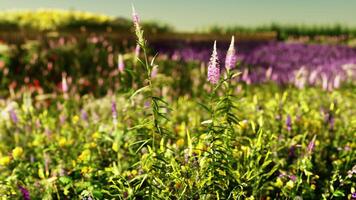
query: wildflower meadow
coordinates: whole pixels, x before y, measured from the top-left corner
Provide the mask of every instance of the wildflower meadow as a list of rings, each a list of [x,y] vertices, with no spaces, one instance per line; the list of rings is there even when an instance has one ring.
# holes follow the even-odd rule
[[[191,40],[178,47],[174,34],[162,43],[154,39],[167,34],[168,29],[154,29],[159,25],[142,23],[139,12],[132,6],[132,21],[119,23],[107,17],[80,13],[76,18],[67,13],[57,14],[66,16],[71,23],[51,20],[62,24],[40,24],[40,31],[57,26],[66,31],[73,29],[81,31],[82,36],[54,31],[50,31],[36,39],[31,39],[32,35],[12,36],[0,43],[0,199],[223,199],[356,199],[356,49],[348,45],[338,45],[316,41],[300,43],[277,39],[271,41],[259,39],[249,43],[241,40],[243,36],[230,31],[216,33],[208,40],[195,42]],[[1,17],[0,23],[23,30],[9,14]],[[92,33],[89,28],[77,27],[73,19],[89,27],[104,27],[113,24],[114,28]],[[116,30],[126,30],[128,37],[119,44],[120,39],[107,36]],[[39,28],[27,20],[26,29]],[[41,12],[40,18],[49,16],[47,12]],[[57,17],[64,21],[66,17]]]

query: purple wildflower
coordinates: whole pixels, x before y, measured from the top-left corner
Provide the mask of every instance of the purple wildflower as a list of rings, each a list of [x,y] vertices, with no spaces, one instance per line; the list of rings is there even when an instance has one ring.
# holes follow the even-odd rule
[[[330,130],[334,130],[335,122],[335,118],[331,115],[330,114],[329,120],[329,124]]]
[[[24,187],[20,186],[18,186],[19,189],[22,194],[24,200],[30,200],[31,198],[30,199],[30,194],[28,190]]]
[[[117,119],[118,115],[117,113],[116,102],[114,101],[112,101],[112,107],[111,105],[112,115],[114,119]]]
[[[351,198],[352,200],[356,200],[356,192],[353,192],[351,196]]]
[[[67,118],[66,115],[62,114],[59,116],[60,122],[62,124],[64,124]]]
[[[289,148],[289,152],[288,155],[290,159],[291,157],[291,159],[296,157],[295,152],[295,148],[296,150],[295,145],[293,145]]]
[[[235,67],[237,58],[236,57],[234,43],[234,36],[232,36],[231,42],[228,50],[227,53],[225,61],[225,66],[227,70],[230,70],[234,68]]]
[[[291,131],[292,127],[292,123],[290,115],[288,115],[286,121],[286,126],[288,131]]]
[[[216,40],[214,43],[214,48],[211,56],[210,61],[208,65],[208,81],[213,84],[217,84],[219,80],[220,76],[220,71],[219,66],[217,53],[216,46]]]
[[[88,120],[88,114],[83,108],[81,111],[81,118],[86,121]]]
[[[312,152],[315,147],[315,142],[316,136],[313,137],[313,138],[309,143],[307,147],[307,151],[309,154],[312,153]]]
[[[12,121],[12,122],[16,124],[17,122],[18,124],[18,118],[16,112],[15,113],[14,109],[10,109],[9,114]]]
[[[297,178],[295,175],[289,175],[288,177],[293,181],[295,182]]]
[[[145,101],[144,106],[145,108],[149,108],[151,104],[150,101]]]
[[[123,57],[120,53],[118,56],[118,70],[122,73],[124,70],[125,66],[124,62]]]

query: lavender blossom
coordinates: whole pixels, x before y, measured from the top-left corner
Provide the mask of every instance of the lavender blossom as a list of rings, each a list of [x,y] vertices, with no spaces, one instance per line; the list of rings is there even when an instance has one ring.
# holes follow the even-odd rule
[[[24,187],[20,186],[18,186],[19,189],[22,194],[24,200],[30,200],[31,198],[30,199],[30,194],[28,190]]]
[[[235,67],[237,58],[235,54],[234,40],[234,36],[232,36],[231,42],[228,50],[226,55],[225,64],[226,69],[229,70],[233,69]]]
[[[118,70],[122,73],[124,70],[125,66],[124,62],[123,57],[120,53],[118,56]]]
[[[208,65],[208,81],[213,84],[217,84],[219,80],[220,76],[220,71],[219,66],[217,53],[216,46],[216,40],[214,43],[214,48],[211,56],[210,61]]]
[[[115,119],[117,119],[118,116],[117,111],[116,103],[113,99],[111,108],[112,112],[112,117]]]
[[[14,109],[10,109],[9,112],[10,117],[13,123],[16,123],[14,124],[18,123],[18,118],[16,112],[15,113]]]
[[[330,130],[333,130],[335,125],[335,118],[331,115],[330,114],[329,122],[329,126]]]
[[[292,127],[292,123],[290,115],[288,115],[286,121],[286,126],[288,131],[291,131]]]
[[[356,192],[353,192],[351,196],[351,198],[352,200],[356,200]]]
[[[88,114],[83,108],[81,111],[81,118],[86,121],[88,120]]]
[[[288,157],[291,158],[291,159],[296,157],[295,150],[296,149],[295,145],[292,145],[289,149]]]

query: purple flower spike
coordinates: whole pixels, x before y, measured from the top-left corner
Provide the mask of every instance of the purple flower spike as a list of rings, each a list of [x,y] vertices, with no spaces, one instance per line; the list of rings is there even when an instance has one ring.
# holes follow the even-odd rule
[[[9,112],[10,117],[13,123],[16,123],[14,124],[18,123],[18,118],[16,113],[12,108]]]
[[[208,65],[208,81],[213,84],[217,84],[219,80],[220,76],[220,71],[219,66],[217,53],[216,46],[216,40],[214,43],[214,48],[211,56],[210,61]]]
[[[286,121],[286,126],[288,131],[291,131],[292,127],[292,123],[290,115],[288,115]]]
[[[118,115],[117,113],[116,102],[114,101],[112,101],[112,108],[111,106],[112,111],[112,115],[114,119],[117,119]]]
[[[22,194],[24,200],[30,200],[31,198],[30,199],[30,194],[28,190],[25,188],[21,186],[18,186],[19,189]]]
[[[81,111],[81,118],[86,121],[88,120],[88,114],[83,108]]]
[[[237,59],[235,52],[234,41],[234,36],[232,36],[231,42],[228,50],[226,55],[225,64],[226,69],[229,70],[233,69],[235,67]]]

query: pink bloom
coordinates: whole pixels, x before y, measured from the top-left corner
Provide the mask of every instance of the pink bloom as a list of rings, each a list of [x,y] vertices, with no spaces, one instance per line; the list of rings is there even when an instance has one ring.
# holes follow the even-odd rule
[[[217,84],[219,80],[220,76],[220,70],[219,66],[217,53],[216,46],[216,40],[214,43],[214,47],[208,66],[208,81],[213,84]]]
[[[314,151],[315,146],[315,142],[316,136],[313,137],[313,138],[309,143],[307,147],[307,149],[308,153],[312,153],[313,149]]]
[[[139,24],[140,20],[138,15],[133,5],[132,6],[132,19],[135,26],[137,29],[139,26]]]
[[[123,56],[120,54],[119,53],[118,60],[118,70],[122,73],[123,72],[125,67],[123,59]]]
[[[154,66],[153,67],[151,73],[151,78],[155,78],[157,76],[158,72],[158,66],[156,65]]]
[[[140,46],[141,45],[137,44],[135,50],[135,56],[136,58],[139,57],[140,53]]]
[[[229,70],[235,67],[237,59],[236,54],[235,48],[234,45],[234,36],[232,36],[231,42],[228,50],[226,55],[225,64],[226,69]]]
[[[62,74],[62,86],[61,84],[63,93],[66,93],[68,90],[68,86],[66,76],[65,74]]]

